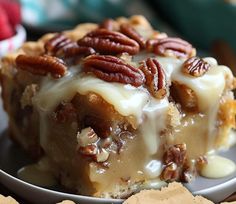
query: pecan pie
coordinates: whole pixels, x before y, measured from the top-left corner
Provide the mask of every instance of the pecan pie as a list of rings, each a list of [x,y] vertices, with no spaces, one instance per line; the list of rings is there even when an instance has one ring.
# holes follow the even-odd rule
[[[15,53],[8,55],[1,60],[1,73],[2,95],[5,109],[9,116],[9,128],[12,138],[17,142],[35,158],[46,158],[48,167],[60,183],[68,189],[79,194],[101,197],[123,198],[144,188],[157,188],[164,182],[177,181],[190,182],[199,172],[200,167],[208,162],[205,156],[208,152],[222,148],[228,148],[233,145],[236,139],[232,133],[235,126],[236,103],[232,91],[235,87],[235,80],[229,68],[218,64],[214,58],[203,58],[197,57],[195,48],[189,43],[181,39],[170,37],[153,29],[146,19],[141,16],[134,16],[130,18],[109,19],[99,24],[81,24],[73,30],[45,35],[36,42],[27,42]]]

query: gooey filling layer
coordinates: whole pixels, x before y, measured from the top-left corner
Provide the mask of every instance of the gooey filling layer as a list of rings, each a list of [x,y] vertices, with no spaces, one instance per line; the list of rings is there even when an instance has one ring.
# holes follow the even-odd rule
[[[90,164],[89,171],[90,180],[95,183],[97,190],[103,192],[110,191],[114,188],[113,183],[119,183],[121,179],[138,183],[147,180],[154,180],[147,185],[151,186],[159,182],[158,178],[161,173],[163,167],[162,163],[163,149],[163,145],[186,143],[188,155],[189,159],[196,159],[199,155],[203,155],[215,148],[214,143],[217,136],[217,132],[216,123],[220,100],[223,94],[226,84],[226,80],[233,80],[233,76],[229,68],[218,65],[215,59],[211,58],[204,58],[204,60],[210,64],[212,68],[200,77],[193,77],[189,75],[185,75],[181,71],[183,60],[174,58],[160,57],[150,55],[159,61],[166,74],[169,85],[174,82],[185,85],[193,90],[196,96],[198,111],[197,113],[186,113],[181,122],[174,130],[170,138],[165,138],[162,132],[168,128],[167,120],[170,106],[174,104],[169,100],[168,96],[159,100],[151,96],[149,92],[143,87],[135,87],[118,83],[110,83],[97,78],[92,75],[88,75],[80,72],[80,66],[70,68],[68,74],[59,80],[53,79],[47,76],[41,83],[39,92],[33,99],[33,103],[39,112],[41,127],[40,141],[43,148],[47,149],[47,140],[48,128],[45,118],[49,116],[62,101],[70,102],[77,93],[84,95],[90,93],[94,93],[100,96],[113,107],[121,115],[128,118],[131,117],[135,121],[133,125],[136,130],[137,134],[133,139],[128,141],[125,150],[119,155],[111,153],[109,160],[110,164],[108,169],[100,169],[93,163]],[[140,54],[134,56],[132,63],[134,64],[143,59],[146,59],[147,54]]]

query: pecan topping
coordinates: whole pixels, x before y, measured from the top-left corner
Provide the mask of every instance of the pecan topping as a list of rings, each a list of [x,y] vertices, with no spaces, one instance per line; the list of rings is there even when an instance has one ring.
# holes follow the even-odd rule
[[[98,143],[100,139],[99,140],[98,136],[91,127],[87,127],[89,128],[85,128],[80,132],[78,132],[77,137],[78,146],[77,148],[79,153],[85,156],[89,157],[95,161],[100,163],[103,162],[107,161],[109,156],[109,152],[104,148],[100,147],[101,145]]]
[[[159,99],[163,98],[166,94],[167,93],[166,86],[167,86],[165,74],[160,64],[156,59],[148,58],[140,67],[145,76],[146,81],[145,82],[151,94],[155,97]]]
[[[173,162],[177,164],[179,167],[179,165],[183,165],[186,159],[186,144],[182,143],[184,144],[177,144],[169,147],[167,151],[165,153],[163,157],[164,164],[167,164]]]
[[[152,42],[147,42],[148,45],[147,46],[148,49],[153,51],[155,54],[165,56],[174,56],[178,58],[185,57],[189,58],[195,55],[195,49],[192,47],[193,46],[186,41],[185,41],[179,38],[175,38],[167,37],[165,38],[152,40]]]
[[[126,84],[130,84],[136,87],[142,85],[144,81],[143,76],[143,75],[140,70],[128,64],[127,64],[120,59],[116,57],[107,55],[92,55],[86,58],[85,57],[83,69],[86,72],[91,72],[97,76],[99,78],[106,81],[113,82],[117,82]]]
[[[112,19],[105,19],[99,26],[99,28],[103,28],[111,31],[114,30],[114,20]]]
[[[165,166],[161,174],[161,179],[167,181],[180,180],[184,182],[188,182],[194,178],[195,174],[195,167],[189,165],[187,160],[186,153],[186,144],[177,144],[169,147],[163,156],[163,162]]]
[[[179,172],[178,167],[174,162],[170,162],[172,163],[167,164],[164,168],[160,176],[161,179],[168,182],[178,180],[179,178]]]
[[[140,45],[140,48],[144,49],[145,47],[145,43],[146,45],[145,39],[133,28],[128,24],[122,24],[120,27],[120,29],[121,33],[125,34],[125,35],[134,40]]]
[[[24,55],[20,55],[16,58],[16,62],[17,68],[24,70],[36,75],[41,75],[43,76],[48,74],[49,73],[55,78],[59,78],[64,76],[65,75],[67,71],[67,67],[66,67],[64,62],[60,59],[56,57],[48,56],[50,55],[38,56],[32,56]]]
[[[89,127],[82,130],[82,131],[77,134],[77,141],[79,146],[83,146],[84,147],[90,144],[95,143],[97,142],[99,138],[98,137],[97,135],[91,127]]]
[[[47,54],[54,55],[58,57],[62,57],[67,58],[77,56],[83,55],[81,56],[87,56],[95,53],[94,49],[90,47],[84,47],[80,46],[75,42],[74,42],[62,34],[58,34],[56,35],[48,41],[46,42],[44,47]]]
[[[184,63],[182,67],[182,72],[186,73],[187,74],[191,75],[195,77],[199,77],[203,75],[209,70],[210,66],[210,64],[206,62],[202,59],[198,57],[193,57],[188,59],[184,62]]]
[[[119,54],[125,52],[126,52],[132,55],[137,54],[139,51],[139,44],[135,41],[129,38],[121,33],[113,31],[110,31],[106,29],[98,29],[89,33],[81,39],[78,41],[78,45],[83,46],[91,47],[95,49],[97,51],[104,54]]]

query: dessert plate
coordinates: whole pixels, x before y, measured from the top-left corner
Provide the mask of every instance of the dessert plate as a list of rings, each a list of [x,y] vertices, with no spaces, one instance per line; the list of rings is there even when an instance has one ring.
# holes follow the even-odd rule
[[[30,159],[21,149],[21,148],[11,142],[7,135],[7,117],[5,113],[2,109],[2,102],[0,98],[0,182],[13,192],[17,194],[25,199],[34,203],[55,203],[65,199],[69,199],[81,203],[79,204],[111,203],[115,204],[122,203],[122,199],[108,199],[96,198],[66,193],[59,187],[49,189],[36,186],[25,182],[17,178],[16,172],[22,167],[33,162]],[[197,177],[195,181],[190,184],[187,184],[186,187],[194,194],[202,195],[211,200],[215,202],[219,202],[231,194],[236,191],[236,171],[235,173],[227,177],[220,179],[208,179],[201,177]],[[221,155],[230,159],[236,162],[236,146],[225,152],[221,152]]]

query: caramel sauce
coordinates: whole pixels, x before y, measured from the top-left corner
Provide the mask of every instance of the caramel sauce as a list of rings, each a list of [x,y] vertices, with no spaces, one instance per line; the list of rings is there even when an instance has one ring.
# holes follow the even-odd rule
[[[45,158],[44,158],[37,163],[25,166],[18,170],[17,175],[20,179],[29,183],[40,186],[45,187],[49,187],[53,186],[57,184],[56,179],[53,174],[49,169],[46,162],[47,162]]]
[[[165,139],[161,139],[161,131],[166,128],[166,120],[170,103],[167,95],[163,100],[158,100],[152,97],[144,87],[140,87],[136,88],[128,84],[112,83],[101,80],[91,75],[85,75],[79,71],[81,67],[71,67],[67,75],[62,78],[58,81],[46,77],[42,83],[39,93],[33,99],[33,103],[40,114],[40,129],[41,127],[40,141],[45,150],[51,149],[48,146],[49,128],[47,120],[48,116],[61,101],[70,101],[77,93],[84,95],[92,92],[98,95],[114,108],[121,116],[133,118],[137,128],[137,134],[135,138],[127,142],[124,151],[119,154],[111,153],[109,159],[109,168],[103,168],[92,162],[88,162],[88,175],[99,196],[99,192],[115,192],[121,186],[131,185],[137,183],[142,184],[146,181],[157,180],[162,169],[161,163],[163,151],[162,145]],[[188,156],[191,160],[205,154],[214,148],[214,143],[217,136],[216,124],[220,98],[225,88],[225,76],[231,81],[233,77],[231,71],[226,67],[222,66],[218,66],[216,61],[212,58],[204,58],[211,66],[210,70],[201,77],[195,77],[184,75],[181,71],[181,67],[184,61],[180,59],[161,57],[156,57],[165,71],[167,78],[167,82],[176,81],[189,87],[195,92],[199,109],[199,112],[194,114],[188,113],[181,119],[181,124],[175,128],[172,135],[166,141],[170,144],[186,143]],[[142,53],[133,58],[132,64],[135,64],[142,59],[146,59],[147,55]],[[55,149],[50,152],[56,159]],[[57,149],[60,153],[60,148]],[[65,139],[71,138],[72,136]]]
[[[190,160],[191,159],[196,159],[199,155],[203,155],[209,150],[208,147],[208,126],[207,128],[208,119],[206,115],[200,114],[190,114],[185,116],[182,120],[180,125],[175,128],[173,136],[169,141],[172,144],[178,144],[185,143],[187,147],[187,154]]]

